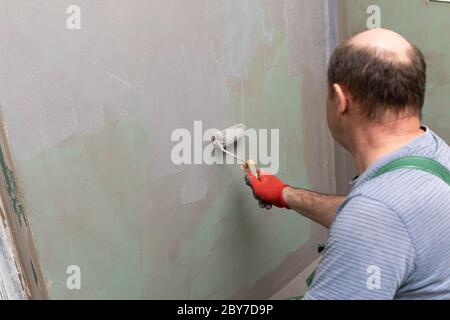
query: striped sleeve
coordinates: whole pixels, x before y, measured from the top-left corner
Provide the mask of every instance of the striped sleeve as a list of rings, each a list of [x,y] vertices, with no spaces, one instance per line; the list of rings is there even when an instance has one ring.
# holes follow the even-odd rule
[[[405,282],[413,272],[415,255],[414,248],[404,224],[398,215],[390,208],[378,201],[362,196],[357,196],[349,199],[337,216],[331,228],[326,250],[319,265],[316,275],[309,292],[305,295],[305,299],[344,300],[350,299],[352,300],[393,299],[401,284]]]

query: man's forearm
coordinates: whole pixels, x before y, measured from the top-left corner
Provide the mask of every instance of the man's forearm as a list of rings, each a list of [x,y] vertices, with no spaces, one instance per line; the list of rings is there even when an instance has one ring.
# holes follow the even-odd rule
[[[283,191],[283,198],[287,205],[292,209],[306,217],[328,228],[330,228],[334,218],[337,207],[344,201],[345,197],[343,196],[327,195],[314,192],[303,189],[297,189],[290,187],[286,187]]]

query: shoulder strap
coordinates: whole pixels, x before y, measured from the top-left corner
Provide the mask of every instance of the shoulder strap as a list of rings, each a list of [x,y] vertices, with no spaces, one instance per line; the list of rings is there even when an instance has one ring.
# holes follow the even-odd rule
[[[450,186],[450,171],[444,166],[438,162],[432,159],[423,157],[413,156],[408,156],[396,159],[390,162],[382,167],[373,175],[371,179],[378,177],[386,173],[394,171],[400,169],[408,168],[413,169],[424,171],[434,175],[440,178]]]

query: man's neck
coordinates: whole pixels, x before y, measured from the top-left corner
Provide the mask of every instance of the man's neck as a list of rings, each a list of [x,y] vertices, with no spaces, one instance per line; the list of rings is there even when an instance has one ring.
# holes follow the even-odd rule
[[[384,156],[402,148],[416,138],[424,134],[424,131],[420,124],[420,119],[416,117],[412,117],[392,122],[387,126],[384,124],[374,124],[370,123],[360,127],[354,131],[356,131],[354,142],[354,148],[351,152],[353,155],[357,169],[359,174],[361,174],[373,163]]]

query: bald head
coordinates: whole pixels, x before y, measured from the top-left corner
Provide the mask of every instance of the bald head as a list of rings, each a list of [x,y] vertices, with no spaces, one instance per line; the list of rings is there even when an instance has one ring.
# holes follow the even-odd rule
[[[419,49],[397,33],[384,29],[373,29],[358,34],[343,42],[335,51],[331,57],[328,72],[328,78],[331,94],[333,94],[333,84],[339,84],[350,94],[351,100],[357,103],[361,108],[362,113],[369,118],[381,119],[386,112],[398,114],[408,110],[413,114],[420,115],[424,102],[426,82],[426,65],[424,57]]]
[[[348,40],[347,43],[357,48],[372,50],[379,56],[388,59],[393,59],[399,62],[407,63],[411,61],[410,56],[411,50],[413,50],[413,46],[401,35],[393,31],[387,29],[383,29],[373,29],[359,33]]]

